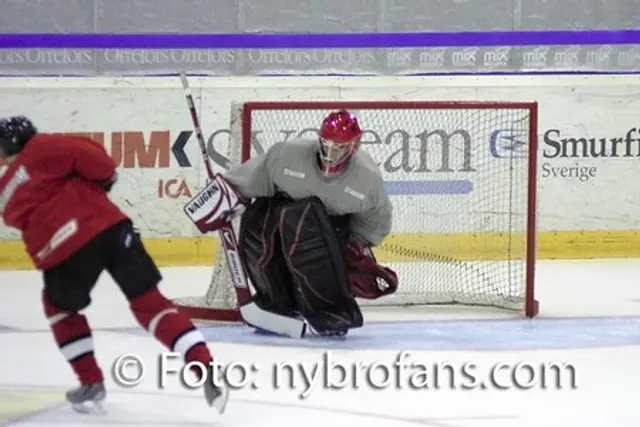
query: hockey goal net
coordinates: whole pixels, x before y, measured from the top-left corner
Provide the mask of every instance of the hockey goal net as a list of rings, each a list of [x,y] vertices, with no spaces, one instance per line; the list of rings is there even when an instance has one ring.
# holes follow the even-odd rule
[[[275,143],[302,137],[315,138],[318,126],[329,111],[345,108],[357,114],[364,132],[361,149],[366,150],[378,161],[392,201],[394,212],[392,233],[376,250],[377,261],[394,269],[399,275],[399,288],[395,294],[375,301],[360,301],[364,304],[396,306],[440,304],[488,306],[520,311],[530,317],[537,315],[538,305],[534,297],[534,278],[536,219],[537,104],[506,102],[370,102],[338,101],[334,102],[249,102],[232,107],[231,116],[231,135],[228,155],[231,162],[244,161],[266,150]],[[221,321],[239,320],[235,293],[222,250],[215,254],[211,284],[204,296],[178,298],[177,302],[192,318]]]

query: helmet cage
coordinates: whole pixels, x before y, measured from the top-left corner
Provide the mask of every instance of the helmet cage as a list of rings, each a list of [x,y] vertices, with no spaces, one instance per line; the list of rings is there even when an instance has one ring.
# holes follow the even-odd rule
[[[319,155],[321,160],[326,166],[335,167],[346,161],[348,158],[355,150],[357,142],[357,138],[349,142],[338,142],[319,137]]]

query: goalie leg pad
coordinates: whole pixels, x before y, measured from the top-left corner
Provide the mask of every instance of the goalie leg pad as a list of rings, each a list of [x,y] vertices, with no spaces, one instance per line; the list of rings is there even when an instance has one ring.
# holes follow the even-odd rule
[[[360,309],[349,289],[347,278],[347,268],[342,249],[335,227],[332,223],[321,201],[315,197],[286,203],[277,210],[280,233],[281,249],[291,276],[296,307],[315,331],[321,334],[335,334],[345,333],[349,329],[362,326],[363,320]]]
[[[239,239],[239,253],[248,275],[255,289],[254,301],[258,307],[271,312],[287,316],[293,315],[294,310],[294,300],[291,295],[290,276],[284,260],[280,255],[280,241],[278,237],[278,221],[274,213],[281,201],[273,198],[258,198],[250,205],[242,216]]]

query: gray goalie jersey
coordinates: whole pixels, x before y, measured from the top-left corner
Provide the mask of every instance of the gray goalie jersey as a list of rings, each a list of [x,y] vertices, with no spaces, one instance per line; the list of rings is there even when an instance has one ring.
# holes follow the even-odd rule
[[[351,215],[350,227],[352,232],[362,237],[373,245],[378,245],[390,233],[392,222],[392,207],[380,172],[374,160],[364,150],[360,150],[352,157],[350,166],[340,175],[327,177],[321,171],[317,162],[317,143],[309,140],[299,140],[274,144],[266,153],[252,158],[243,164],[232,167],[227,174],[228,179],[234,184],[242,195],[249,198],[274,196],[278,192],[284,193],[295,200],[315,196],[322,201],[329,215]]]

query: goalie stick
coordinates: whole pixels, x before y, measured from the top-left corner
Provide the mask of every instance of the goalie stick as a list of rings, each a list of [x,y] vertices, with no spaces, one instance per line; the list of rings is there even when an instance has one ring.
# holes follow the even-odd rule
[[[306,323],[300,320],[279,315],[263,310],[253,303],[246,270],[240,259],[236,234],[231,221],[224,221],[218,230],[222,248],[224,252],[231,279],[236,292],[240,313],[243,319],[247,324],[278,334],[296,338],[302,338],[306,331]],[[185,207],[185,212],[202,232],[203,230],[193,215],[193,206],[197,205],[202,206],[203,200],[213,200],[210,195],[219,192],[219,197],[225,197],[228,204],[233,208],[234,204],[230,199],[230,195],[225,189],[226,179],[219,174],[214,173],[210,163],[203,134],[201,129],[200,122],[195,106],[190,86],[185,73],[181,72],[180,77],[193,125],[207,173],[209,182]]]

